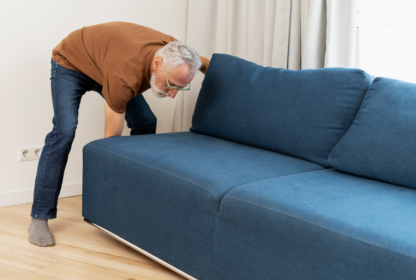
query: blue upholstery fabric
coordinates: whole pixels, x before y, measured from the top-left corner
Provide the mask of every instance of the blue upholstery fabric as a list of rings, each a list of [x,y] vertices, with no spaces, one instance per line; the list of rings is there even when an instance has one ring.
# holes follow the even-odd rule
[[[250,183],[233,189],[224,196],[221,204],[214,248],[220,277],[214,279],[268,279],[291,280],[295,279],[322,280],[345,279],[376,280],[405,280],[416,279],[416,202],[416,191],[414,190],[350,175],[331,170],[322,170]]]
[[[329,160],[330,165],[340,171],[387,182],[411,188],[416,189],[416,84],[385,78],[376,78],[365,98],[355,120],[349,130],[334,148]]]
[[[415,85],[387,79],[376,79],[369,92],[365,95],[373,79],[361,70],[336,68],[294,71],[264,67],[227,55],[214,54],[196,105],[191,132],[114,137],[92,141],[83,147],[83,196],[82,213],[84,217],[200,280],[266,279],[351,280],[412,280],[416,279],[416,198],[414,165],[415,143]],[[330,165],[342,171],[360,175],[355,176],[324,168]],[[377,180],[366,179],[358,176],[366,176]]]
[[[193,117],[190,131],[217,137],[286,154],[328,166],[328,158],[332,149],[341,138],[350,126],[369,87],[373,78],[361,70],[341,68],[331,68],[295,71],[261,66],[233,56],[222,54],[214,54],[204,79]]]
[[[307,161],[273,152],[191,132],[133,136],[115,136],[90,142],[83,148],[83,216],[88,219],[180,269],[199,279],[216,279],[208,276],[216,272],[213,266],[213,243],[217,214],[222,197],[230,190],[240,185],[260,180],[323,169],[320,165]]]

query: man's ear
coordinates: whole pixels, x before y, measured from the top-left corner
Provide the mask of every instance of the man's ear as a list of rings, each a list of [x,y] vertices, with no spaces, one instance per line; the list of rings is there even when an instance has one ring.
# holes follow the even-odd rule
[[[154,62],[152,66],[152,70],[154,71],[158,71],[161,66],[162,68],[162,61],[163,61],[161,57],[155,57]]]

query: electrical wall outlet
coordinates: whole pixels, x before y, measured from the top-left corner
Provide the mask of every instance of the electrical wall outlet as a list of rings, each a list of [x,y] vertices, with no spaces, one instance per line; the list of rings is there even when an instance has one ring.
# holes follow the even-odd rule
[[[39,160],[43,147],[43,145],[32,145],[30,146],[19,146],[18,149],[18,161],[20,162],[22,161]]]

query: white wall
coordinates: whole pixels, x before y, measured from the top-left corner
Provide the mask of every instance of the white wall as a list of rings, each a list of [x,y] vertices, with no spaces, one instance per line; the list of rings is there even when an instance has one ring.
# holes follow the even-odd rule
[[[38,161],[17,162],[17,146],[44,144],[45,137],[52,129],[53,110],[50,86],[51,54],[54,47],[71,32],[84,26],[113,21],[126,21],[144,25],[173,36],[186,43],[187,0],[106,0],[60,1],[44,0],[40,1],[26,0],[0,0],[0,123],[1,133],[0,142],[1,146],[0,167],[0,206],[32,202],[34,186]],[[82,147],[91,141],[102,138],[104,134],[104,99],[96,92],[91,91],[86,93],[82,99],[79,112],[79,122],[74,142],[69,157],[64,177],[61,197],[81,194],[82,186]],[[158,119],[157,133],[172,132],[174,111],[176,99],[167,98],[161,99],[155,97],[148,91],[143,94]],[[129,130],[125,124],[123,135],[129,135]]]

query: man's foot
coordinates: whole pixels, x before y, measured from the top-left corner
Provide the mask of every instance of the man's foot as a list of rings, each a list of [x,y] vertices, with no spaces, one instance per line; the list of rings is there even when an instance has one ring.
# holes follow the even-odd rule
[[[50,233],[47,221],[49,220],[32,218],[31,224],[30,225],[28,229],[29,235],[29,242],[35,245],[43,247],[50,246],[54,246],[55,244],[54,238],[52,234]]]

